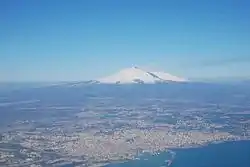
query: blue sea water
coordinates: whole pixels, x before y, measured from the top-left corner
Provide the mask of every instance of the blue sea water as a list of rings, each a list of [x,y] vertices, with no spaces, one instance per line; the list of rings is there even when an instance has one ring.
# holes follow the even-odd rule
[[[173,167],[250,167],[250,141],[239,141],[235,142],[228,142],[217,144],[213,144],[206,146],[197,148],[179,149],[175,149],[174,151],[176,154],[175,158],[173,162],[170,166]],[[164,162],[167,158],[165,157],[169,157],[169,153],[161,153],[160,155],[154,156],[148,156],[146,161],[144,157],[139,160],[135,160],[122,163],[106,165],[105,167],[160,167],[167,166],[166,162]]]

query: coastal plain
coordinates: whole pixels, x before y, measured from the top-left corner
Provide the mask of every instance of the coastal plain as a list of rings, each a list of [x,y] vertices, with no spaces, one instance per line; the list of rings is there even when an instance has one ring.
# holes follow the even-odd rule
[[[249,97],[248,88],[231,91],[226,87],[212,86],[205,89],[206,85],[199,85],[195,87],[188,85],[175,85],[125,86],[114,86],[102,87],[101,85],[73,87],[68,86],[45,87],[6,93],[1,93],[1,120],[0,165],[13,167],[18,166],[62,166],[66,165],[79,166],[99,166],[133,160],[147,153],[154,155],[178,148],[200,147],[208,144],[229,141],[250,140],[249,124],[250,116],[248,111],[250,107],[245,97]],[[234,96],[239,93],[245,96]],[[203,91],[198,91],[201,86]]]

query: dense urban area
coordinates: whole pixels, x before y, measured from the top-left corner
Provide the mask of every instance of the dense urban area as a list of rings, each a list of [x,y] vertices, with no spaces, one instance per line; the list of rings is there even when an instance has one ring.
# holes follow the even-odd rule
[[[156,154],[176,148],[198,147],[213,143],[228,141],[246,140],[250,140],[250,104],[241,104],[247,96],[243,94],[236,94],[231,92],[225,95],[220,93],[214,93],[214,96],[221,95],[214,100],[209,100],[211,94],[205,91],[200,97],[207,97],[206,100],[198,98],[198,90],[192,97],[188,97],[192,92],[177,92],[181,87],[171,93],[156,91],[160,94],[154,94],[155,90],[143,95],[140,91],[130,96],[132,90],[120,90],[123,94],[117,93],[117,88],[112,92],[104,91],[98,95],[85,93],[91,92],[91,88],[79,87],[65,85],[61,87],[38,88],[27,91],[8,92],[2,93],[0,100],[1,119],[0,154],[0,166],[29,166],[33,167],[44,166],[62,166],[68,164],[75,166],[105,166],[106,164],[115,163],[136,159],[145,153]],[[52,89],[51,96],[55,96],[53,92],[61,91],[55,98],[45,94]],[[19,97],[24,97],[24,93],[27,99],[19,99]]]

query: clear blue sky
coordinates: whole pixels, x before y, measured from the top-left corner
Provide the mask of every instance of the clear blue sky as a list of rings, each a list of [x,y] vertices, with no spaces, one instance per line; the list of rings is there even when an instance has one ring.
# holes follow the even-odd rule
[[[163,70],[172,74],[189,78],[205,78],[232,77],[250,78],[250,2],[246,0],[199,0],[195,1],[181,0],[81,0],[0,0],[0,81],[41,81],[64,80],[82,80],[93,79],[113,73],[122,68],[135,65]]]

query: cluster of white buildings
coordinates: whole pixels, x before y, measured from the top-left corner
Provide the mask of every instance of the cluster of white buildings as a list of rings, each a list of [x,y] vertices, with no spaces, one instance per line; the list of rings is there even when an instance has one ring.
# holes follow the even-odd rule
[[[228,133],[207,133],[195,131],[184,132],[168,133],[165,132],[170,130],[168,129],[160,129],[144,130],[136,129],[117,131],[112,134],[99,135],[95,135],[95,131],[91,131],[84,133],[79,134],[79,140],[73,142],[69,142],[65,144],[65,149],[67,154],[77,156],[84,156],[93,161],[101,162],[122,160],[127,159],[132,159],[138,154],[138,150],[146,152],[153,153],[166,150],[166,149],[202,145],[216,141],[235,140],[238,138]]]

